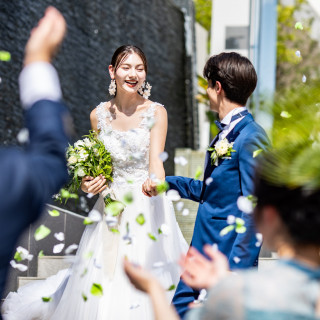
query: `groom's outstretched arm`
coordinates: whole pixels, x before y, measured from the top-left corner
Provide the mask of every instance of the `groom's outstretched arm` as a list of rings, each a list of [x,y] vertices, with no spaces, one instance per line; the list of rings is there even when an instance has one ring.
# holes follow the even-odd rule
[[[242,213],[242,218],[245,223],[246,231],[243,233],[238,233],[229,257],[230,268],[245,268],[253,266],[260,252],[260,247],[256,246],[257,240],[255,227],[252,214]],[[260,149],[265,149],[269,144],[268,138],[262,130],[256,133],[245,138],[239,152],[239,167],[240,173],[241,189],[243,196],[251,195],[253,192],[254,169],[256,164],[256,160],[253,156],[253,152]]]
[[[182,198],[192,200],[198,202],[200,201],[200,196],[203,184],[203,181],[197,180],[190,178],[179,176],[168,176],[167,175],[166,180],[169,185],[169,188],[178,191],[179,193]]]

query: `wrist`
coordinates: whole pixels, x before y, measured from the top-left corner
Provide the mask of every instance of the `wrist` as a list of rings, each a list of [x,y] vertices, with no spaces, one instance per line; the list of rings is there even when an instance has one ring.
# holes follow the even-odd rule
[[[46,62],[51,63],[51,58],[48,54],[40,53],[26,53],[24,61],[24,66],[26,66],[29,64],[36,62]]]

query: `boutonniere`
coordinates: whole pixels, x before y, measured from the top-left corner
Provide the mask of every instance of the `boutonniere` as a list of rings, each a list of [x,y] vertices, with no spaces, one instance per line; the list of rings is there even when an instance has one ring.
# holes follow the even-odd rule
[[[211,159],[211,164],[217,166],[218,166],[218,162],[219,158],[223,159],[231,157],[231,153],[233,152],[237,152],[233,149],[233,146],[234,142],[229,143],[229,142],[226,137],[224,139],[217,142],[213,147],[209,147],[207,150],[211,152],[212,152],[210,157]]]

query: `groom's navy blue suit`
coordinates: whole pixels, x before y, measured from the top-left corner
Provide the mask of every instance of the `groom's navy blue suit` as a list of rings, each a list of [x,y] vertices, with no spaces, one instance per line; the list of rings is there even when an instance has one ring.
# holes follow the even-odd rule
[[[191,245],[203,253],[203,245],[216,243],[220,251],[228,257],[231,268],[244,268],[257,265],[258,256],[260,248],[256,246],[257,239],[253,221],[251,216],[240,211],[237,206],[237,198],[242,195],[246,196],[253,193],[253,180],[255,159],[253,157],[253,152],[258,149],[265,148],[268,144],[268,139],[265,132],[254,120],[251,114],[247,114],[233,129],[227,136],[228,142],[234,142],[233,148],[236,152],[232,153],[231,159],[219,159],[218,167],[211,165],[210,152],[206,154],[204,178],[202,181],[184,177],[170,176],[166,178],[171,188],[178,191],[182,198],[188,199],[199,202],[198,210]],[[180,279],[174,298],[173,303],[182,319],[190,302],[197,298],[199,292],[189,287]],[[228,225],[226,220],[229,214],[244,219],[247,232],[239,234],[233,231],[224,236],[220,236],[220,231]],[[206,186],[205,180],[212,177],[212,182]],[[218,139],[218,135],[212,142],[210,146],[214,145]]]
[[[18,237],[28,225],[36,220],[42,211],[45,203],[54,195],[68,178],[65,160],[65,150],[67,146],[67,137],[65,133],[64,120],[70,115],[64,105],[60,103],[46,100],[42,100],[35,103],[25,114],[26,126],[29,131],[29,136],[30,142],[27,149],[9,148],[0,148],[0,174],[1,178],[0,189],[0,282],[0,297],[4,288],[9,262],[12,257]]]

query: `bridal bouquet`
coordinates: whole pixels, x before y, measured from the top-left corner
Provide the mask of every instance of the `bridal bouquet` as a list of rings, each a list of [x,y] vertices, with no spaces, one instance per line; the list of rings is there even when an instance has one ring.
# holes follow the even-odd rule
[[[101,174],[105,177],[108,183],[113,181],[112,176],[113,168],[110,153],[106,149],[102,141],[99,140],[96,132],[90,130],[89,135],[85,135],[83,139],[76,142],[68,147],[66,153],[68,172],[71,177],[71,179],[66,188],[68,192],[77,192],[80,187],[82,179],[85,176],[97,177]]]

